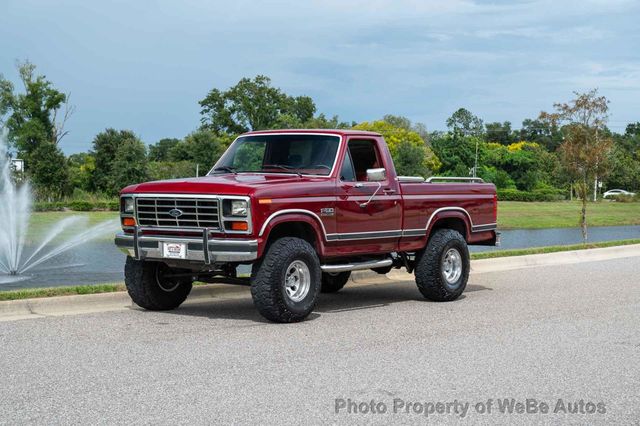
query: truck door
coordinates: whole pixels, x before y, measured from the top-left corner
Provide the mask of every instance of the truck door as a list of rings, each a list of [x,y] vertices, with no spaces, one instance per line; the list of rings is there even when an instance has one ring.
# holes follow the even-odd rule
[[[395,251],[401,234],[402,214],[401,200],[397,180],[388,173],[391,159],[381,149],[382,141],[360,137],[352,137],[347,140],[347,146],[337,181],[337,205],[336,220],[338,233],[329,237],[340,242],[341,252],[354,254],[358,253],[389,252]],[[367,169],[384,168],[386,172],[383,180],[371,182],[367,178]]]

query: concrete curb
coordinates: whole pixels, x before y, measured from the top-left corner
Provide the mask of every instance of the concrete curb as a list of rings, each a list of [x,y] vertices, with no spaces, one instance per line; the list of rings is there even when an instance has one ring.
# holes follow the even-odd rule
[[[50,316],[60,316],[74,314],[92,313],[133,309],[141,309],[131,301],[126,291],[85,295],[75,295],[5,301],[0,301],[0,322],[31,318],[38,318]],[[244,297],[249,291],[248,287],[223,285],[224,284],[212,284],[194,287],[186,303],[190,304],[200,303],[214,299],[230,299],[236,297]]]
[[[489,259],[485,259],[472,261],[472,273],[480,273],[504,271],[544,266],[551,266],[558,265],[600,261],[640,256],[640,244],[621,246],[550,253]]]
[[[136,309],[140,309],[131,300],[126,292],[116,292],[88,295],[78,295],[5,301],[0,301],[0,322],[33,318]],[[580,263],[634,257],[640,257],[640,244],[632,245],[521,256],[476,260],[471,262],[472,274],[505,271],[517,269]],[[185,304],[193,304],[207,302],[213,300],[225,300],[249,296],[249,287],[218,284],[195,286]],[[361,286],[400,281],[414,281],[414,275],[400,270],[393,270],[384,276],[371,271],[353,271],[350,280],[353,286]]]

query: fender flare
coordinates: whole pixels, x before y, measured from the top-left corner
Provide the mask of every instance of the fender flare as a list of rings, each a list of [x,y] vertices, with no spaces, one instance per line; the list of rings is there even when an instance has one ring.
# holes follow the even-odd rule
[[[301,209],[287,209],[272,213],[264,222],[259,232],[258,237],[263,241],[267,241],[272,230],[277,226],[283,223],[290,222],[301,222],[309,224],[313,229],[318,247],[318,253],[321,257],[325,252],[326,230],[323,223],[318,215],[310,211]],[[262,248],[265,246],[261,244]]]
[[[466,209],[459,207],[446,207],[444,208],[440,208],[433,212],[428,221],[426,227],[426,235],[428,239],[435,224],[439,221],[443,219],[453,218],[462,220],[465,226],[465,233],[464,238],[468,241],[473,230],[473,223],[469,214]]]

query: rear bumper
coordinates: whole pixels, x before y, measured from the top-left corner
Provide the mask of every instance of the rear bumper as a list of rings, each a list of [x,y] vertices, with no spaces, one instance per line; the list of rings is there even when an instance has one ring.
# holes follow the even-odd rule
[[[249,262],[257,259],[258,251],[258,245],[257,240],[243,239],[216,239],[163,236],[138,235],[134,234],[119,233],[115,237],[115,245],[126,254],[136,259],[164,259],[162,243],[186,243],[186,261],[201,262],[205,264],[235,262]],[[204,250],[205,245],[209,250]]]

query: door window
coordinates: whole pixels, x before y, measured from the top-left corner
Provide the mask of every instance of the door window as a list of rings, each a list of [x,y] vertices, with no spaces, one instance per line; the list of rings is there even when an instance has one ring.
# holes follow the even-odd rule
[[[349,150],[347,150],[343,163],[340,174],[340,180],[347,182],[354,182],[356,179],[353,165]]]
[[[382,165],[375,141],[371,140],[349,140],[348,149],[353,165],[353,169],[357,181],[367,181],[367,169],[381,168]]]

